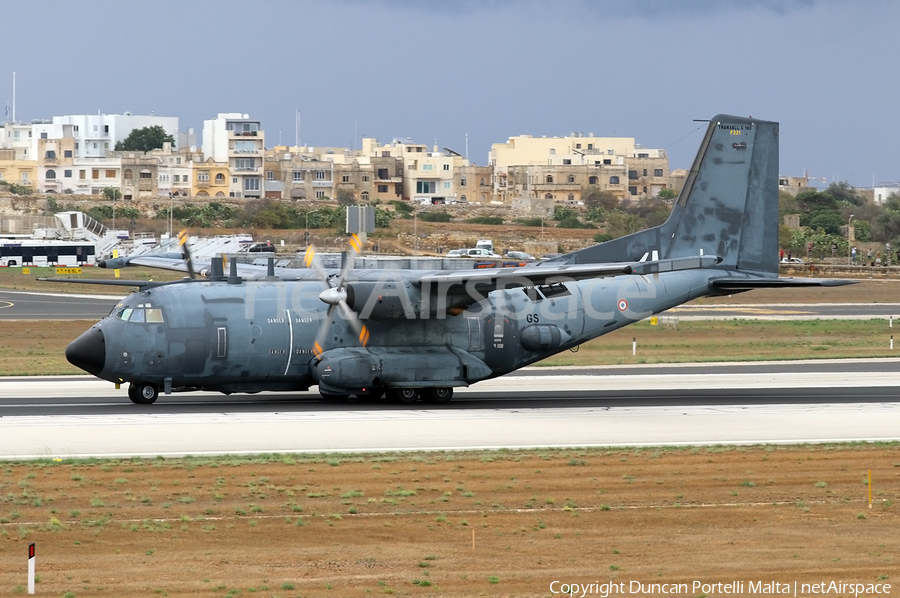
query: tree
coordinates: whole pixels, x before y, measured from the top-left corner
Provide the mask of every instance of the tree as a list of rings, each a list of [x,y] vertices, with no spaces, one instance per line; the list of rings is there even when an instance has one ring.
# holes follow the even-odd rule
[[[336,198],[340,206],[346,206],[357,203],[357,201],[354,192],[348,189],[339,189]]]
[[[165,141],[171,143],[173,148],[175,141],[172,135],[167,134],[163,128],[159,125],[151,126],[132,130],[130,134],[123,140],[117,143],[114,149],[117,151],[137,151],[146,152],[154,149],[158,149],[162,148]]]
[[[843,219],[838,214],[831,212],[819,212],[810,219],[808,226],[814,229],[820,229],[824,230],[826,234],[837,235],[841,234],[841,227],[844,223]]]
[[[599,186],[591,185],[583,188],[582,193],[582,199],[585,205],[589,208],[600,208],[608,211],[614,209],[618,206],[618,198],[611,191],[602,190]]]
[[[108,186],[103,188],[102,193],[108,200],[114,201],[120,199],[122,195],[120,190],[117,187]]]
[[[657,196],[661,199],[669,200],[670,199],[674,199],[678,197],[678,193],[676,190],[669,188],[665,188],[660,190]]]
[[[863,199],[849,183],[845,181],[842,181],[838,183],[831,183],[825,192],[833,197],[837,202],[846,202],[853,205],[860,205],[863,203]]]

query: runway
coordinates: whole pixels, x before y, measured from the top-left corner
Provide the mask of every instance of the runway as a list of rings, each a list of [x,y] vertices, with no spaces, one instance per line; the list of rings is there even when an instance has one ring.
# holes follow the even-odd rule
[[[152,406],[132,405],[123,390],[86,376],[44,380],[16,378],[4,381],[0,409],[0,458],[165,456],[275,452],[343,452],[545,447],[819,442],[900,439],[900,360],[879,360],[688,366],[648,366],[537,371],[533,369],[458,390],[451,404],[409,407],[353,401],[324,402],[314,393],[224,396],[205,392],[163,396]]]
[[[0,320],[97,320],[106,316],[121,298],[102,295],[59,293],[38,293],[0,289]]]
[[[770,304],[684,305],[662,313],[660,317],[676,317],[683,320],[740,319],[761,319],[766,320],[789,319],[854,319],[895,318],[900,317],[900,303],[844,303],[822,304]],[[97,320],[106,316],[119,301],[119,297],[104,295],[57,293],[38,293],[0,289],[0,320],[61,320],[74,319]]]

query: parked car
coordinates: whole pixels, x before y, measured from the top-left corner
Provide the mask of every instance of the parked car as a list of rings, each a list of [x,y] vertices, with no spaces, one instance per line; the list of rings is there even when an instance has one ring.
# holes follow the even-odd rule
[[[263,243],[258,243],[251,246],[248,250],[250,252],[275,252],[276,250],[275,246],[271,244],[270,240]]]
[[[804,264],[805,262],[803,259],[794,257],[784,257],[781,261],[781,263],[786,264]]]
[[[448,251],[445,255],[445,257],[462,257],[464,254],[466,250],[462,249],[455,249]]]
[[[506,258],[525,261],[535,260],[535,257],[525,252],[521,251],[507,251],[504,257]]]
[[[473,248],[471,249],[467,249],[462,251],[464,252],[461,257],[484,258],[499,258],[502,257],[489,251],[485,249],[479,248]]]

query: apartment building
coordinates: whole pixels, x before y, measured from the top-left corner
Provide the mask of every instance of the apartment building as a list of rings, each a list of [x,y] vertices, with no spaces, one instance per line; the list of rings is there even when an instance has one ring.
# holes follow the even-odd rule
[[[262,175],[265,144],[264,132],[260,125],[260,121],[252,119],[247,114],[235,113],[219,113],[215,119],[204,121],[202,140],[202,151],[205,159],[211,158],[216,163],[227,165],[229,186],[228,196],[238,198],[258,199],[264,196],[264,180]]]
[[[213,158],[202,155],[193,156],[191,164],[191,196],[203,198],[210,197],[224,197],[233,196],[230,169],[227,162],[216,162]]]
[[[33,137],[32,124],[28,123],[8,122],[0,125],[0,150],[12,150],[12,153],[5,152],[4,155],[10,157],[5,159],[25,161],[34,159],[35,154],[31,149],[31,141]]]
[[[39,137],[35,154],[38,162],[37,177],[35,183],[35,191],[47,193],[61,193],[74,190],[74,182],[76,178],[74,151],[75,140],[71,137],[48,139]]]
[[[116,143],[125,140],[133,130],[159,125],[166,133],[175,137],[178,133],[179,117],[166,117],[150,115],[134,115],[129,112],[123,114],[71,115],[54,117],[50,120],[34,121],[32,125],[32,150],[36,153],[38,140],[70,138],[74,139],[73,158],[105,158],[106,152],[114,150]]]
[[[489,166],[482,166],[467,164],[459,166],[454,169],[454,179],[455,187],[458,193],[458,201],[469,203],[488,203],[495,201],[492,190],[493,168]]]
[[[506,143],[493,144],[487,160],[493,169],[492,190],[495,201],[509,203],[524,198],[551,199],[556,202],[581,201],[581,190],[589,185],[611,192],[621,199],[630,198],[652,197],[669,186],[668,160],[664,150],[643,148],[631,138],[620,137],[606,138],[574,133],[567,137],[535,137],[528,135],[510,137]]]
[[[427,145],[413,143],[409,140],[394,139],[390,144],[379,145],[375,138],[364,138],[361,151],[365,155],[386,158],[398,158],[402,160],[403,166],[402,176],[395,176],[383,181],[382,185],[387,187],[401,185],[403,199],[416,201],[422,203],[453,203],[461,200],[461,195],[456,185],[458,181],[457,170],[463,167],[469,166],[469,161],[459,154],[449,151],[440,152],[436,145],[429,153]]]

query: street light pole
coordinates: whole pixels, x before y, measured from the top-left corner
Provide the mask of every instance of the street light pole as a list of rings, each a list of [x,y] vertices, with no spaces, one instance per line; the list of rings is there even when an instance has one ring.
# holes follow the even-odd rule
[[[853,238],[852,231],[852,220],[855,216],[851,214],[848,221],[848,265],[852,265],[852,236]]]

